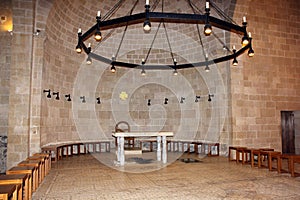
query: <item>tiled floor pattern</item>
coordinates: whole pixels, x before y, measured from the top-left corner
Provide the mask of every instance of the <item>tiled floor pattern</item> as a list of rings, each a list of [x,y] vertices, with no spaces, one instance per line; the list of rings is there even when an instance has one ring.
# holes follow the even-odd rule
[[[201,161],[197,163],[185,163],[179,160],[172,163],[166,167],[156,170],[154,166],[161,165],[155,162],[148,164],[129,164],[124,168],[107,166],[108,163],[112,163],[115,155],[111,153],[100,153],[100,154],[73,156],[74,157],[65,158],[54,165],[50,173],[45,179],[33,196],[33,200],[77,200],[124,199],[129,200],[140,199],[189,199],[187,200],[199,199],[264,199],[268,200],[273,199],[300,199],[300,177],[293,178],[286,174],[277,174],[277,172],[270,172],[266,169],[251,168],[249,165],[236,164],[235,162],[228,162],[227,158],[221,157],[199,157],[194,154],[184,154],[183,158],[193,158]],[[106,165],[98,161],[100,157],[107,162]],[[146,153],[142,156],[150,155],[152,153]],[[169,153],[170,160],[173,153]]]

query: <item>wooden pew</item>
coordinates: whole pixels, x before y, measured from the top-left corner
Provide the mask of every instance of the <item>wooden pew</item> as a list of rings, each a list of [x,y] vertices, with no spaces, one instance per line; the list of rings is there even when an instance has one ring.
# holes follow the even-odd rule
[[[3,200],[19,200],[18,197],[18,190],[20,186],[19,184],[8,184],[6,185],[0,185],[0,199]]]
[[[29,178],[28,174],[13,174],[11,175],[1,175],[0,178],[0,185],[7,184],[20,184],[22,188],[20,194],[19,192],[18,197],[21,196],[21,197],[24,196],[24,200],[29,200]]]

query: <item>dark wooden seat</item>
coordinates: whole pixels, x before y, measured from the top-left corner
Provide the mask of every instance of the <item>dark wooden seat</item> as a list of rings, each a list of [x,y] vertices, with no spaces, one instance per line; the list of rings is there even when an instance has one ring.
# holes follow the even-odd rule
[[[115,132],[130,132],[130,126],[128,122],[125,121],[122,121],[118,122],[115,126]],[[130,148],[134,148],[135,144],[135,140],[134,137],[124,137],[125,143],[126,146],[124,147]],[[116,147],[117,145],[117,137],[115,141]]]

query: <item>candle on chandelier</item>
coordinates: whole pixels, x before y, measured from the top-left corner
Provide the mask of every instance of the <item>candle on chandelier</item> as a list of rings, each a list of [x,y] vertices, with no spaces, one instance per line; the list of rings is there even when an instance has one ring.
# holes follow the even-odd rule
[[[101,12],[99,10],[97,13],[97,17],[100,17],[101,16]]]
[[[146,0],[146,5],[149,5],[149,0]]]
[[[206,9],[210,8],[209,7],[209,2],[206,2]]]

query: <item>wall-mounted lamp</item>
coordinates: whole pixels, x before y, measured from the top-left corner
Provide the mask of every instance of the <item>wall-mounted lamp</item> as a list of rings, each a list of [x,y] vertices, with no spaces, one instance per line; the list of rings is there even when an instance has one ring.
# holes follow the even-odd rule
[[[175,58],[173,59],[174,67],[173,75],[176,76],[178,75],[177,69],[176,64],[177,66],[177,60]]]
[[[168,104],[168,98],[165,98],[164,100],[164,104]]]
[[[55,99],[57,100],[61,99],[59,97],[59,92],[53,92],[52,94],[56,96]]]
[[[71,97],[70,94],[66,94],[68,95],[65,95],[65,97],[67,101],[71,101]]]
[[[39,35],[41,31],[38,29],[33,33],[34,36],[38,36]]]
[[[206,64],[205,71],[208,72],[210,71],[210,69],[208,65],[208,54],[205,55],[205,60]]]
[[[113,54],[112,59],[111,72],[114,73],[116,72],[116,69],[114,63],[116,60],[115,56]]]
[[[86,64],[89,65],[93,64],[92,63],[92,60],[89,54],[91,52],[91,43],[89,43],[88,46],[88,51],[89,53],[87,54],[88,56],[86,60]]]
[[[234,58],[232,64],[233,66],[237,66],[238,64],[238,62],[236,58],[236,52],[235,45],[233,45],[233,50]]]
[[[43,90],[43,93],[48,93],[47,96],[47,98],[51,98],[51,90],[49,89],[47,90]]]
[[[148,99],[148,101],[147,105],[150,106],[151,106],[151,99]]]
[[[82,101],[82,103],[86,103],[86,101],[85,96],[81,96],[80,98]]]
[[[201,97],[200,96],[196,96],[195,98],[195,102],[199,102],[199,101]]]
[[[183,97],[181,97],[180,103],[184,103],[185,98]]]
[[[101,104],[101,100],[100,97],[97,97],[96,100],[97,100],[97,104]]]
[[[12,36],[13,35],[13,31],[12,30],[8,30],[9,34]]]
[[[142,59],[142,68],[141,75],[143,76],[147,75],[146,74],[144,67],[145,63],[145,59]]]
[[[213,100],[210,98],[215,96],[212,94],[208,94],[208,100],[209,102]]]

